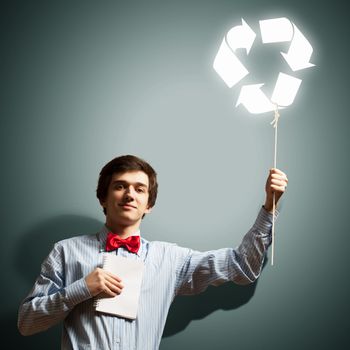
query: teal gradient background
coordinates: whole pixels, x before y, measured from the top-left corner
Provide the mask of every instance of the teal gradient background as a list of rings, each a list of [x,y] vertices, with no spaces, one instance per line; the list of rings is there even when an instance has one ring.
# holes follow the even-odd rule
[[[314,52],[311,61],[316,67],[294,74],[304,80],[293,106],[280,112],[278,166],[287,173],[290,181],[276,228],[275,266],[270,267],[270,258],[257,284],[249,287],[224,286],[210,289],[201,296],[178,299],[171,310],[160,349],[344,349],[347,339],[350,286],[348,278],[350,238],[348,224],[349,125],[348,94],[349,20],[344,1],[255,1],[193,0],[161,1],[2,1],[0,24],[1,47],[0,64],[2,242],[1,257],[1,302],[0,327],[3,341],[9,341],[11,349],[57,349],[60,342],[60,327],[29,337],[21,337],[16,327],[18,305],[29,291],[40,268],[40,264],[57,240],[83,233],[94,232],[102,225],[104,217],[95,195],[98,172],[105,163],[117,155],[136,154],[148,160],[158,172],[160,187],[159,198],[153,213],[144,219],[141,231],[147,239],[171,241],[200,251],[238,245],[244,233],[248,230],[264,200],[265,179],[273,161],[273,130],[270,124],[273,115],[249,115],[243,107],[234,108],[239,89],[229,89],[213,70],[212,63],[224,34],[244,18],[258,34],[258,20],[284,16],[290,18],[313,44]],[[289,49],[286,45],[275,46],[270,50],[259,47],[258,38],[249,56],[238,52],[253,74],[244,82],[266,82],[267,90],[279,72],[287,68],[278,52]]]

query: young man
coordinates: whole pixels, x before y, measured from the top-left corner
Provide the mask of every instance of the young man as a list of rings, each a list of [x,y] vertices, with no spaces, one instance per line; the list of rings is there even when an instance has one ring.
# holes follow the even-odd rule
[[[204,252],[200,252],[163,242],[150,242],[140,235],[139,229],[142,218],[152,210],[157,198],[157,182],[156,173],[152,167],[143,160],[134,156],[128,155],[115,158],[105,165],[100,173],[97,189],[97,195],[106,217],[106,223],[97,234],[78,236],[58,242],[42,264],[41,271],[30,294],[25,298],[19,309],[18,326],[22,335],[30,335],[47,329],[60,321],[64,322],[61,349],[124,349],[153,350],[158,349],[169,308],[175,296],[194,294],[204,291],[209,285],[219,285],[230,280],[239,284],[247,284],[256,280],[260,274],[266,252],[271,242],[271,233],[273,194],[278,202],[288,183],[286,175],[278,169],[271,169],[266,184],[266,200],[254,224],[245,236],[237,249],[228,248]],[[145,265],[136,320],[130,320],[97,312],[94,307],[95,296],[113,297],[123,292],[123,282],[119,277],[101,269],[103,257],[106,252],[129,258],[142,260]]]

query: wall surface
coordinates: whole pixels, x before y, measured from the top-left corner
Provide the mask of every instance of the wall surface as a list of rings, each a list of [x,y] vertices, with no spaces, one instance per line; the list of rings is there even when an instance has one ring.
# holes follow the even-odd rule
[[[217,288],[211,287],[201,296],[177,299],[171,309],[160,348],[164,350],[183,349],[342,349],[347,336],[350,286],[348,278],[350,234],[347,221],[349,190],[349,115],[347,111],[349,72],[349,23],[344,1],[259,0],[95,1],[2,0],[0,24],[1,196],[3,201],[1,213],[1,301],[0,326],[3,340],[12,343],[11,349],[59,349],[60,326],[32,337],[21,337],[16,327],[18,305],[29,291],[44,259],[55,241],[82,233],[95,232],[103,223],[104,217],[95,196],[98,172],[105,163],[117,155],[136,154],[148,160],[158,172],[160,185],[159,199],[153,213],[144,219],[141,233],[150,240],[164,240],[200,250],[237,246],[263,204],[265,179],[273,160],[273,143],[272,114],[251,115],[241,106],[235,107],[240,85],[229,89],[211,67],[224,34],[243,19],[259,34],[259,20],[286,16],[294,22],[314,46],[313,68],[295,73],[303,81],[293,106],[281,111],[279,127],[278,167],[287,173],[290,181],[276,228],[275,266],[270,265],[270,255],[261,277],[254,286],[240,287],[229,284]],[[265,83],[266,89],[270,89],[279,71],[289,72],[279,52],[288,50],[288,42],[264,48],[258,36],[249,55],[238,49],[237,54],[251,72],[245,83]]]

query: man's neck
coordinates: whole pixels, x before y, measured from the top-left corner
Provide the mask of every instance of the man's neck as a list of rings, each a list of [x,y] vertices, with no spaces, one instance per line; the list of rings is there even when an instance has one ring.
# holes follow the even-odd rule
[[[106,226],[110,232],[117,234],[121,237],[119,238],[125,239],[134,234],[139,230],[140,223],[138,221],[136,224],[132,225],[124,225],[111,222],[110,223],[107,219],[105,226],[106,224]]]

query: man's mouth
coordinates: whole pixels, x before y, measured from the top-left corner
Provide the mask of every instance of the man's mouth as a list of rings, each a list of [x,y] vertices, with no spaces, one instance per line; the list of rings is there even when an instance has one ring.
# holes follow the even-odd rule
[[[131,208],[136,209],[136,207],[130,204],[126,203],[122,203],[118,205],[124,208]]]

